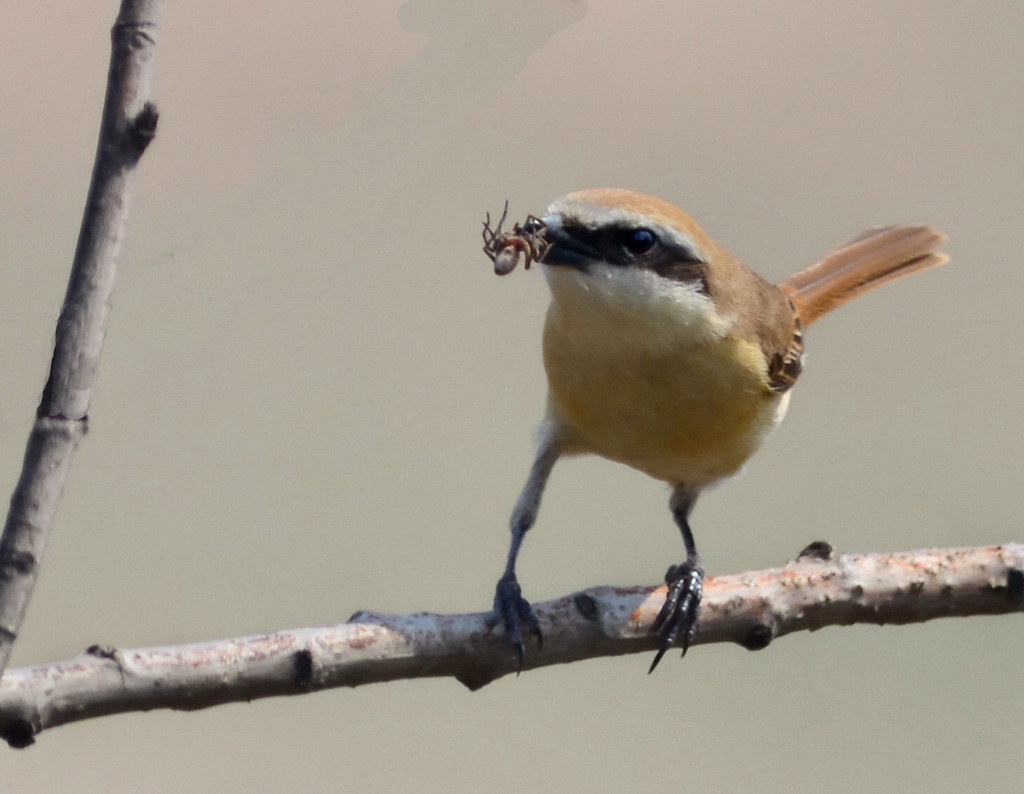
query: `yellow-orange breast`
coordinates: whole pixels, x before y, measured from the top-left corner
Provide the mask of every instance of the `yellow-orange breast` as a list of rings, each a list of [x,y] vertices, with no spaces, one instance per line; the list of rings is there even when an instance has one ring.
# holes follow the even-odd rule
[[[624,463],[666,482],[705,485],[738,472],[784,413],[789,396],[777,394],[768,386],[764,354],[754,343],[728,334],[728,320],[719,318],[718,328],[704,328],[713,318],[699,319],[696,328],[644,308],[642,312],[624,310],[620,304],[606,304],[590,295],[586,301],[556,300],[549,311],[544,333],[544,358],[548,379],[551,418],[562,426],[571,441],[569,451],[590,452]],[[555,273],[555,278],[579,278],[573,274]]]

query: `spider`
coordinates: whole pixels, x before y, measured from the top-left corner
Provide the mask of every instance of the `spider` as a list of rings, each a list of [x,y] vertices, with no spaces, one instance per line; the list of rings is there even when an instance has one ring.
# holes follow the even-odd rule
[[[529,269],[533,262],[542,259],[550,245],[544,238],[545,223],[535,216],[529,215],[523,225],[516,222],[510,232],[503,232],[502,227],[507,217],[508,201],[506,200],[502,214],[495,228],[491,229],[491,220],[489,211],[486,215],[482,236],[484,243],[483,251],[494,262],[494,270],[497,275],[506,275],[514,270],[518,263],[521,254],[525,259],[525,268]]]

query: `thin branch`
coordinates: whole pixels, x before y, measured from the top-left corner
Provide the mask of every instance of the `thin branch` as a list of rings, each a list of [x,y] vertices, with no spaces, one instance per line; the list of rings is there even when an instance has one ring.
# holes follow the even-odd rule
[[[499,634],[488,632],[485,614],[443,615],[426,613],[398,616],[359,611],[348,623],[187,645],[124,650],[96,646],[65,662],[10,670],[0,683],[0,735],[14,747],[27,747],[42,730],[103,715],[161,708],[196,710],[230,702],[419,677],[452,676],[473,691],[516,670],[516,659]],[[813,544],[795,561],[780,568],[714,578],[707,582],[695,644],[730,641],[756,651],[784,634],[834,625],[922,622],[940,617],[1014,613],[1024,611],[1024,544],[886,554],[834,556],[828,544]],[[596,587],[535,606],[544,629],[544,647],[528,652],[525,669],[601,657],[652,651],[658,642],[649,629],[664,600],[664,587]]]
[[[27,445],[21,476],[12,496],[10,508],[0,541],[0,675],[6,667],[30,599],[71,460],[85,430],[116,274],[116,259],[126,222],[131,174],[156,131],[157,111],[148,101],[157,25],[164,0],[124,0],[112,31],[112,50],[105,101],[94,168],[64,304],[58,320],[51,368]]]

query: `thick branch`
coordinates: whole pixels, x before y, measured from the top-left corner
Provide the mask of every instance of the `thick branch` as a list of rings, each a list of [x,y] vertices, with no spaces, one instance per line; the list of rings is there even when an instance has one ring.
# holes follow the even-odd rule
[[[11,505],[0,541],[0,675],[6,666],[26,612],[72,456],[85,429],[116,275],[116,259],[126,221],[131,173],[156,131],[157,112],[148,99],[157,24],[163,0],[124,0],[112,31],[112,50],[105,101],[94,168],[64,304],[58,320],[51,368],[26,450],[21,477],[12,496]]]
[[[188,645],[124,650],[96,646],[65,662],[10,670],[0,683],[0,733],[13,747],[27,746],[40,731],[70,722],[116,713],[164,708],[194,710],[230,702],[417,677],[452,676],[472,690],[517,670],[514,656],[499,634],[488,632],[485,614],[445,615],[423,613],[401,616],[359,612],[348,623]],[[707,582],[695,644],[732,641],[755,651],[788,633],[834,625],[924,622],[939,617],[1013,613],[1024,610],[1024,544],[886,554],[833,556],[827,544],[815,544],[782,568],[713,578]],[[526,669],[599,657],[651,651],[657,646],[649,628],[664,599],[664,588],[597,587],[534,606],[544,628],[544,647],[527,653]]]

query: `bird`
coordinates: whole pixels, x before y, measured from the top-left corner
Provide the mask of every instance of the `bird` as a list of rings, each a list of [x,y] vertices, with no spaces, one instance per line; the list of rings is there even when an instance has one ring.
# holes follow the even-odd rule
[[[667,651],[678,643],[684,656],[695,635],[705,573],[689,517],[702,490],[738,473],[786,414],[792,389],[801,374],[804,355],[803,331],[820,317],[877,286],[945,263],[945,235],[927,226],[890,226],[869,229],[818,261],[775,285],[764,279],[707,236],[691,217],[667,201],[625,189],[601,188],[568,193],[512,232],[496,236],[485,222],[485,247],[500,274],[512,270],[520,250],[540,264],[552,295],[543,330],[543,361],[549,387],[534,458],[510,519],[511,538],[504,572],[497,582],[489,627],[500,625],[522,671],[529,635],[542,647],[543,635],[536,613],[519,586],[515,567],[524,538],[536,522],[545,487],[556,461],[566,456],[593,454],[633,468],[670,485],[669,510],[682,539],[686,558],[665,574],[666,598],[651,627],[658,649],[648,672],[653,672]]]

